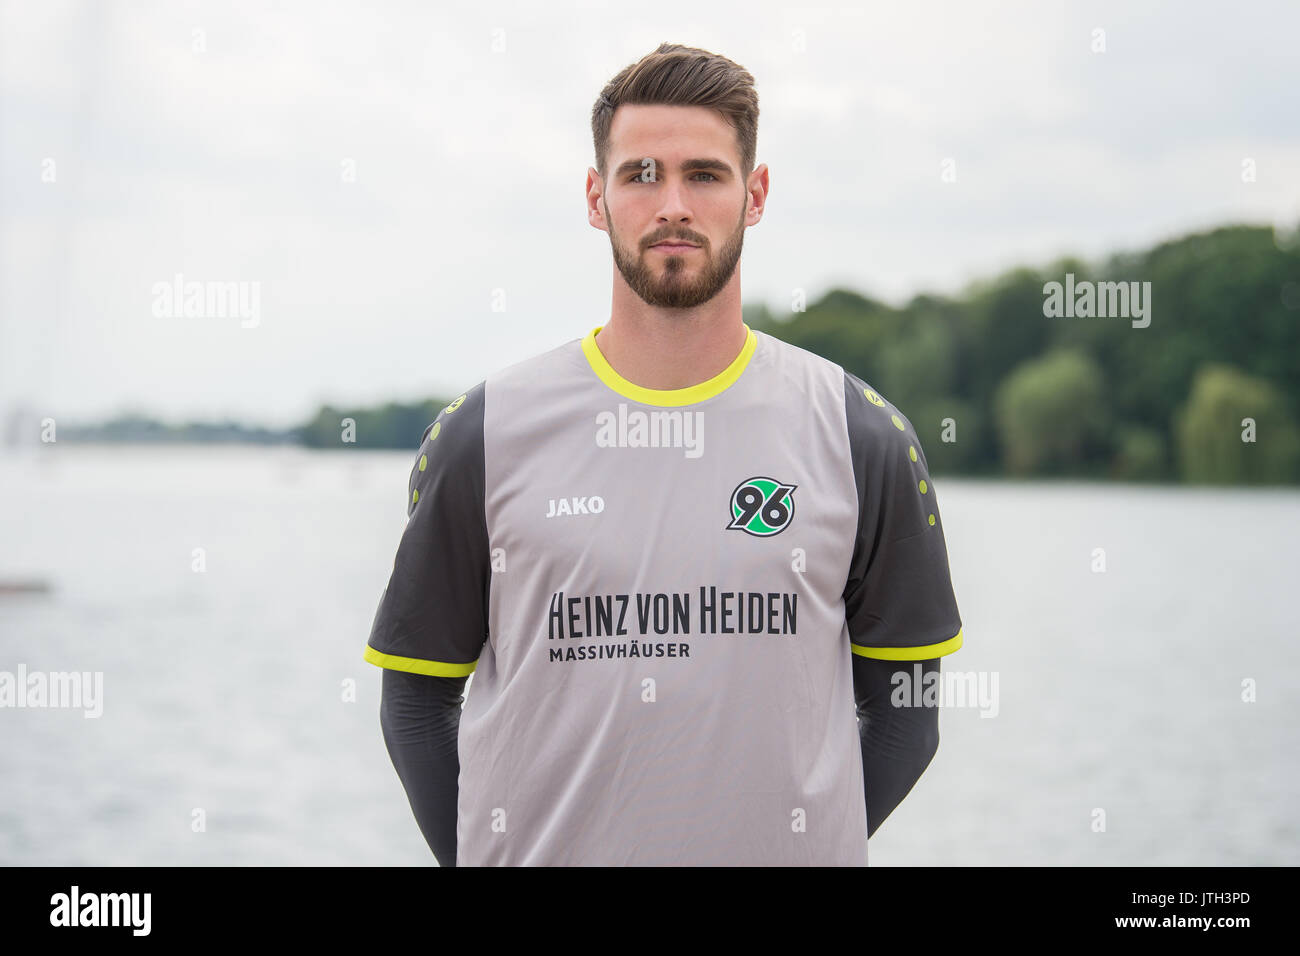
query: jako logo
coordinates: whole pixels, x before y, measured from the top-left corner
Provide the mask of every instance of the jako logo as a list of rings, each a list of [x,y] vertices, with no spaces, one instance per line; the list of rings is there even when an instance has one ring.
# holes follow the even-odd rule
[[[555,499],[548,499],[548,511],[545,517],[550,518],[558,516],[586,514],[598,514],[604,511],[605,504],[601,495]]]
[[[754,477],[739,484],[731,495],[730,508],[732,519],[726,526],[726,530],[742,530],[749,534],[757,536],[771,536],[779,533],[791,524],[794,513],[793,492],[797,486],[765,477]]]
[[[604,411],[596,415],[596,443],[598,447],[669,447],[684,448],[686,458],[699,458],[703,453],[704,412],[684,412],[679,410],[647,412],[629,410],[626,403],[619,403],[618,412]]]

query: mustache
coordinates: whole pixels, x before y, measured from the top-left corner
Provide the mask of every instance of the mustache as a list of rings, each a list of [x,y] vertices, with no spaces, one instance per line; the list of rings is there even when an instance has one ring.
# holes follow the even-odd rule
[[[704,244],[703,240],[694,237],[675,235],[670,235],[651,239],[646,245],[647,248],[661,243],[675,241],[697,245],[702,247]]]

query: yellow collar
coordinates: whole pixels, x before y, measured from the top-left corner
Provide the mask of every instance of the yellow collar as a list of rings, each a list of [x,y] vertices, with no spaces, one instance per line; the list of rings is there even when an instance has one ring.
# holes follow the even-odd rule
[[[745,369],[757,345],[756,333],[742,322],[747,334],[745,343],[737,357],[721,372],[702,383],[678,389],[650,389],[635,384],[625,379],[608,363],[594,340],[603,326],[594,327],[582,340],[582,349],[592,369],[604,384],[624,397],[646,404],[669,407],[696,403],[717,395],[734,383]]]

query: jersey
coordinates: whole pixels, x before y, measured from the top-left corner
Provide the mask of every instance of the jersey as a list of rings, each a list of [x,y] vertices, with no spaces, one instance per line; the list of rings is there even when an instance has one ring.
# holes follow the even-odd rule
[[[407,521],[363,656],[378,666],[434,675],[472,675],[459,729],[457,865],[867,865],[867,824],[850,655],[926,661],[958,650],[963,640],[937,501],[920,441],[907,418],[862,380],[825,358],[748,327],[741,354],[717,376],[687,389],[641,388],[615,372],[595,343],[599,328],[490,376],[448,404],[426,430],[408,482]]]

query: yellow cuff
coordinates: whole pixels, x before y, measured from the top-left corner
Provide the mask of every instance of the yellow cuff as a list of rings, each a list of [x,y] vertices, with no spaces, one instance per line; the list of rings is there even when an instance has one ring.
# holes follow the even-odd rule
[[[868,647],[850,643],[852,653],[865,657],[874,659],[911,661],[928,660],[949,654],[959,649],[962,645],[962,629],[950,639],[934,644],[912,647]]]
[[[363,656],[365,660],[380,667],[390,669],[433,676],[455,677],[468,675],[474,671],[477,661],[466,663],[448,663],[393,655],[382,653],[367,644]]]

